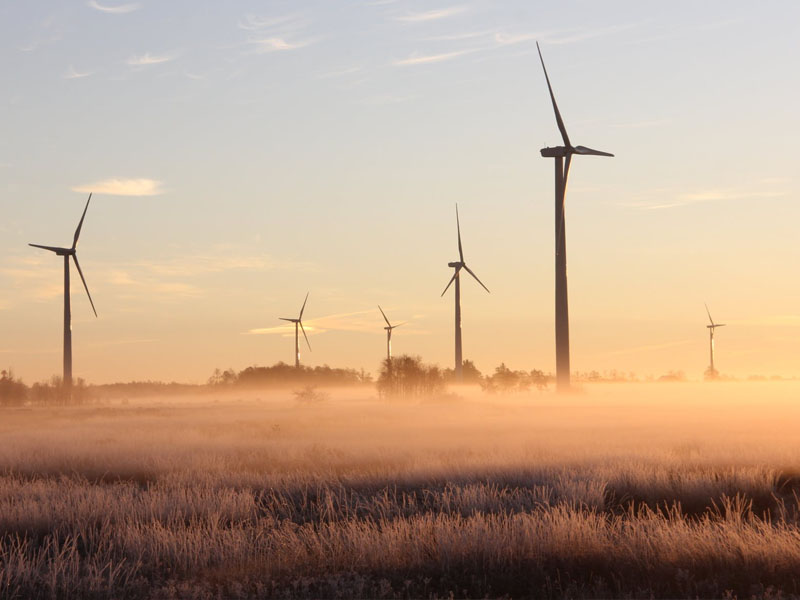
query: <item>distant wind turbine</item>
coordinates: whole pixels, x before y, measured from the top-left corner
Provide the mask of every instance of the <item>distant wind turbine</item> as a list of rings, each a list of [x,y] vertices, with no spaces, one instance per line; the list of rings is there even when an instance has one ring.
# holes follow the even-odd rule
[[[714,365],[714,333],[716,328],[719,327],[725,326],[725,324],[714,323],[713,319],[708,308],[707,303],[705,306],[709,318],[710,324],[706,326],[709,331],[710,355],[710,365],[708,373],[710,378],[716,378],[718,374]]]
[[[65,395],[69,400],[72,384],[72,348],[71,325],[70,284],[70,268],[69,259],[72,257],[82,281],[94,313],[97,318],[97,313],[77,258],[76,248],[91,197],[90,192],[83,214],[75,231],[72,246],[68,248],[47,246],[36,244],[29,244],[30,246],[47,250],[64,257],[64,321],[63,344],[63,383]]]
[[[300,366],[299,333],[298,326],[302,331],[310,351],[311,351],[311,347],[302,323],[302,317],[307,301],[309,293],[307,293],[298,318],[294,319],[290,318],[279,318],[282,320],[294,323],[295,327],[295,367],[299,368]]]
[[[555,165],[555,281],[556,343],[556,370],[557,390],[562,391],[569,389],[570,380],[569,326],[566,257],[565,222],[565,198],[567,182],[572,154],[614,157],[613,154],[588,148],[583,146],[572,146],[556,102],[539,46],[537,41],[537,48],[546,79],[558,127],[565,146],[547,147],[540,150],[542,157],[554,157]]]
[[[465,263],[460,233],[460,225],[457,205],[456,204],[457,227],[458,239],[459,261],[447,263],[449,267],[454,268],[454,274],[440,296],[444,295],[454,281],[455,283],[455,367],[454,371],[456,380],[462,380],[462,368],[463,364],[462,355],[461,309],[460,292],[460,272],[462,268],[466,270],[486,291],[490,293],[488,289]]]
[[[392,330],[406,323],[405,322],[396,325],[392,325],[382,309],[379,304],[378,307],[387,325],[384,329],[386,330],[387,334],[387,361],[390,362],[392,357],[391,352],[391,344]]]

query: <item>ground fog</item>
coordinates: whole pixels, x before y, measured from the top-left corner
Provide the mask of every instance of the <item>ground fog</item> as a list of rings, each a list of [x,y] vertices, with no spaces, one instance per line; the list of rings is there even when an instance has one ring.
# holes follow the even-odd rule
[[[418,597],[800,597],[800,382],[760,383],[596,384],[564,397],[548,391],[500,396],[465,387],[426,401],[404,402],[379,399],[370,387],[300,394],[284,391],[213,396],[154,398],[77,407],[4,409],[0,416],[0,595],[5,598]]]

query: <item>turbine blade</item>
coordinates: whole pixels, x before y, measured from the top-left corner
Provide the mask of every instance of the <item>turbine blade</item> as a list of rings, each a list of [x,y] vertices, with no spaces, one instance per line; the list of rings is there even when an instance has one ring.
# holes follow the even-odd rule
[[[75,232],[72,248],[73,250],[76,248],[82,227],[92,194],[90,192],[86,205],[79,223]]]
[[[592,155],[601,156],[614,157],[614,154],[602,151],[596,150],[582,146],[577,146],[573,149],[575,153],[581,155]]]
[[[82,281],[94,313],[96,317],[98,316],[91,296],[85,279],[78,261],[76,254],[73,254],[72,257],[74,261]]]
[[[409,323],[407,322],[402,322],[396,325],[392,326],[392,329],[396,328],[400,326]]]
[[[457,225],[458,239],[459,259],[463,264],[464,260],[463,251],[460,233],[460,227],[458,210],[457,203],[456,206]]]
[[[566,194],[566,190],[569,172],[571,164],[571,153],[568,153],[566,157],[564,170],[563,183],[563,197],[565,200]]]
[[[558,127],[565,145],[569,149],[571,146],[566,129],[556,102],[552,88],[539,46],[538,41],[537,42],[537,50],[539,54],[541,63],[543,68],[547,83]]]
[[[491,293],[489,289],[485,286],[475,274],[468,266],[464,265],[464,267],[488,293]]]
[[[309,350],[312,351],[309,341],[302,323],[302,321],[298,321],[301,329],[303,333],[305,339],[307,343]]]
[[[726,324],[715,324],[715,327],[719,327],[726,326]]]
[[[298,320],[302,319],[303,314],[307,301],[309,295],[308,291],[302,306]]]
[[[391,324],[379,304],[378,307],[387,325],[391,327]]]
[[[711,316],[710,312],[706,303],[704,303],[710,322],[712,325],[713,326],[714,324],[713,319]]]
[[[449,282],[442,293],[441,296],[443,296],[456,278],[458,273],[457,269],[453,275]]]
[[[295,322],[296,320],[297,319],[285,318],[280,318],[278,319],[283,320],[289,322]]]
[[[51,251],[55,253],[57,253],[60,251],[69,250],[67,249],[61,248],[48,246],[29,243],[29,246],[35,247]]]

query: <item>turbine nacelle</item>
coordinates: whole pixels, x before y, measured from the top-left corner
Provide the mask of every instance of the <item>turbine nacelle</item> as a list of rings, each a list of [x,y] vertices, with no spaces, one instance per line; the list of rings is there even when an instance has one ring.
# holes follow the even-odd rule
[[[76,248],[68,248],[54,247],[36,244],[29,243],[29,246],[47,250],[53,252],[59,256],[76,256]]]
[[[465,266],[464,263],[460,262],[448,262],[448,267],[459,269],[463,268]]]
[[[582,146],[571,147],[559,146],[554,147],[546,147],[540,150],[541,155],[544,157],[554,157],[552,158],[565,157],[573,154],[582,155],[590,155],[599,156],[614,157],[614,154],[589,148]]]

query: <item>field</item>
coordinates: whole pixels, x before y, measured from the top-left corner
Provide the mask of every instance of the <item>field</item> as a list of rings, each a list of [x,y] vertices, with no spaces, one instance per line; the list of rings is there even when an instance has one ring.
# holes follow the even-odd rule
[[[330,391],[322,401],[299,403],[290,391],[195,398],[160,398],[69,408],[6,409],[0,417],[0,598],[473,597],[684,597],[800,597],[800,382],[761,383],[596,384],[564,398],[549,392],[495,396],[464,388],[436,400],[416,403],[379,401],[371,389]]]

